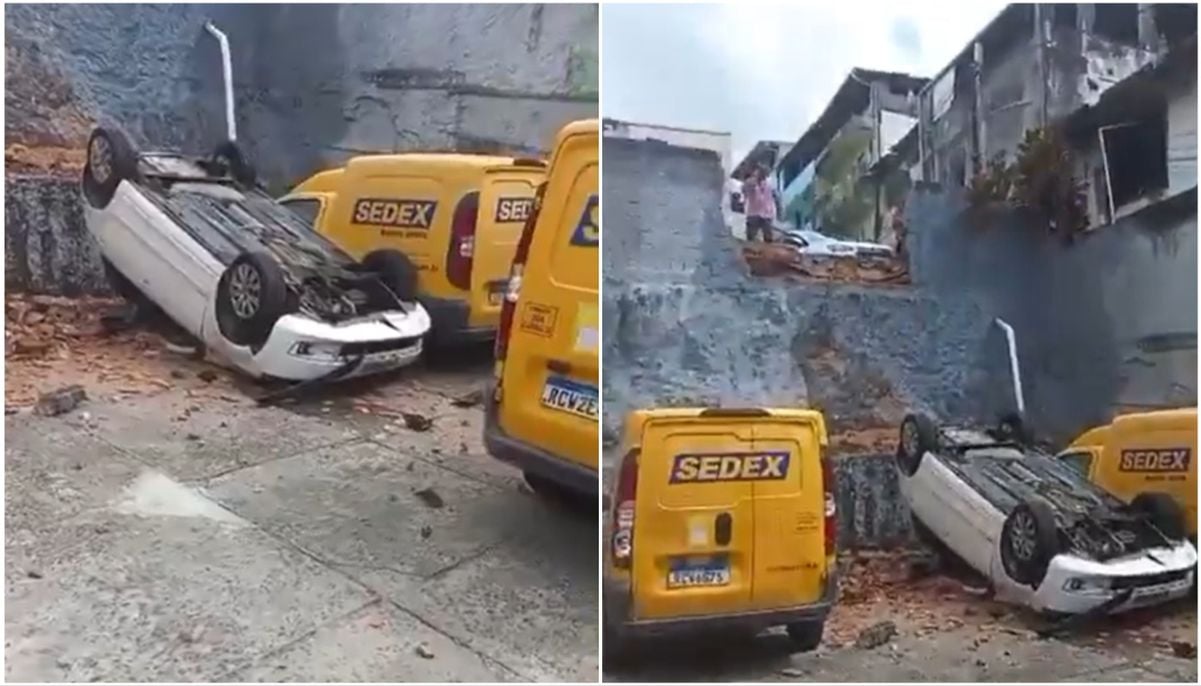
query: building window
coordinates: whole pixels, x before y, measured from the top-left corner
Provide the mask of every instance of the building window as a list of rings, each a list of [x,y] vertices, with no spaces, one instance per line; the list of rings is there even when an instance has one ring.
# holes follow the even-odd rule
[[[1093,32],[1112,41],[1125,44],[1134,45],[1138,44],[1138,5],[1125,3],[1119,4],[1098,4],[1094,5],[1095,10]]]
[[[1101,135],[1111,203],[1114,210],[1146,196],[1163,191],[1168,188],[1166,109],[1161,109],[1135,121],[1102,127]]]

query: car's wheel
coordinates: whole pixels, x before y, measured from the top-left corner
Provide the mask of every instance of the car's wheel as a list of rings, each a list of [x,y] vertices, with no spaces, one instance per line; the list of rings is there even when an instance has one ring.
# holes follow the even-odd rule
[[[912,476],[917,472],[924,454],[937,448],[938,440],[938,430],[932,419],[923,414],[916,413],[907,415],[902,422],[899,434],[896,459],[898,465],[907,476]]]
[[[218,283],[216,299],[216,315],[218,326],[223,336],[235,344],[254,346],[260,345],[266,341],[276,321],[288,310],[288,290],[281,267],[271,256],[263,252],[247,252],[235,259],[222,275]]]
[[[1049,563],[1060,550],[1059,534],[1052,507],[1045,501],[1038,498],[1030,498],[1018,504],[1004,522],[1000,540],[1002,564],[1008,576],[1016,582],[1037,588],[1045,576]]]
[[[90,205],[99,209],[107,207],[122,180],[138,178],[138,157],[137,152],[124,134],[114,129],[97,128],[92,133],[89,139],[82,180],[83,191]]]
[[[235,141],[227,141],[218,145],[213,154],[213,161],[240,185],[253,188],[257,186],[257,172],[249,157]]]
[[[786,627],[787,633],[793,644],[797,650],[806,652],[816,650],[821,642],[824,630],[824,620],[814,620],[814,621],[790,623]]]
[[[534,492],[547,501],[564,506],[571,510],[580,512],[595,511],[598,502],[595,497],[586,495],[557,482],[532,472],[526,471],[522,473],[526,482]]]
[[[1016,413],[1010,413],[1002,417],[998,423],[997,432],[998,439],[1005,441],[1011,441],[1023,445],[1030,443],[1030,437],[1028,433],[1024,422],[1021,416]]]
[[[411,260],[401,252],[395,250],[381,249],[372,252],[365,256],[362,263],[366,269],[377,274],[379,279],[396,295],[399,300],[406,302],[414,302],[417,297],[418,270]]]
[[[1133,509],[1147,516],[1155,527],[1168,538],[1172,540],[1183,540],[1186,536],[1185,516],[1182,508],[1171,496],[1160,492],[1145,492],[1136,496],[1131,503]]]

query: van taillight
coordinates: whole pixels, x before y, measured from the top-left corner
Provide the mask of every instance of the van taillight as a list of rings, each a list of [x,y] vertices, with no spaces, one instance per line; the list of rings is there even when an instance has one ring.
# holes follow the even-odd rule
[[[827,557],[835,554],[837,545],[837,518],[836,479],[832,461],[824,456],[821,461],[824,504],[824,549]]]
[[[517,245],[501,310],[499,327],[494,348],[494,357],[497,362],[505,359],[517,303],[520,295],[525,264],[527,261],[546,183],[544,181],[537,189],[532,210],[525,221],[520,239]]]
[[[633,449],[624,456],[619,470],[613,515],[612,554],[614,565],[620,568],[629,568],[632,557],[638,470],[639,449]]]
[[[470,290],[473,263],[474,245],[478,213],[478,192],[471,192],[462,197],[456,207],[452,218],[451,229],[451,237],[446,260],[446,272],[448,281],[457,288]]]

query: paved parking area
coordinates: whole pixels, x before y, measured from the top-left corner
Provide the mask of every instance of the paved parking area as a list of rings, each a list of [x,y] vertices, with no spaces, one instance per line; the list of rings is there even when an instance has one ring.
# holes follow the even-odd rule
[[[239,396],[199,399],[181,388],[119,401],[99,397],[58,418],[22,413],[6,417],[6,678],[11,681],[594,681],[598,675],[596,516],[555,509],[523,489],[517,473],[483,454],[480,407],[456,408],[451,399],[482,382],[482,373],[445,375],[418,369],[390,382],[395,403],[434,419],[430,431],[411,431],[401,422],[361,412],[342,400],[264,409]]]

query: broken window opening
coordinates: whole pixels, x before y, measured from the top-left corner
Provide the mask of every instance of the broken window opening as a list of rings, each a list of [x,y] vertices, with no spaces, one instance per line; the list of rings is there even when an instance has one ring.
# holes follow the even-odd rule
[[[1166,190],[1168,185],[1166,108],[1134,121],[1101,127],[1100,131],[1111,204],[1115,210],[1148,195]]]
[[[282,205],[299,216],[311,226],[315,226],[316,222],[321,206],[319,201],[312,199],[297,199],[281,202]]]
[[[1138,4],[1095,4],[1093,30],[1098,35],[1119,43],[1137,45],[1139,36],[1138,23]]]

